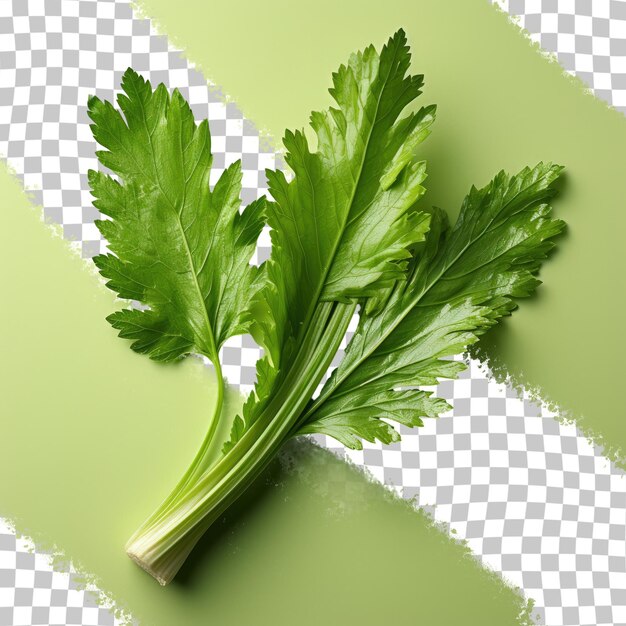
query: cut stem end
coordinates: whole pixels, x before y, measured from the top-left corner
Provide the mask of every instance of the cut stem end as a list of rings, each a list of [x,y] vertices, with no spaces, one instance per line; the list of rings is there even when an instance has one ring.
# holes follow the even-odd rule
[[[171,582],[173,576],[168,578],[162,576],[160,572],[156,571],[150,564],[145,561],[137,554],[133,551],[131,546],[127,546],[126,552],[130,559],[135,562],[138,566],[152,576],[161,586],[165,586]]]

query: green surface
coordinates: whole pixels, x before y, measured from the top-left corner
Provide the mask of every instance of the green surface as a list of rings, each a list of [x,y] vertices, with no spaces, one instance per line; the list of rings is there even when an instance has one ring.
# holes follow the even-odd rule
[[[626,264],[623,233],[626,229],[626,176],[626,119],[583,91],[580,84],[564,77],[560,65],[548,63],[487,0],[394,0],[374,2],[320,0],[302,2],[244,0],[236,4],[190,0],[182,12],[179,5],[165,0],[143,0],[141,6],[205,73],[240,105],[246,116],[277,137],[285,127],[304,127],[311,109],[327,106],[331,72],[354,50],[373,42],[380,46],[400,25],[406,30],[414,56],[413,71],[425,73],[426,81],[422,104],[437,102],[439,115],[423,151],[430,164],[425,201],[455,212],[470,184],[484,185],[501,167],[511,172],[544,159],[566,165],[566,180],[555,211],[568,222],[569,233],[541,274],[546,286],[485,343],[515,377],[533,387],[542,386],[543,397],[556,402],[613,446],[626,448],[626,429],[621,413],[622,355],[626,346],[621,330],[626,298],[622,273]]]
[[[19,530],[32,534],[42,547],[53,541],[87,571],[99,576],[99,584],[146,625],[201,624],[274,626],[332,624],[514,625],[524,607],[521,599],[468,555],[464,549],[407,504],[390,498],[382,488],[331,455],[308,444],[292,445],[263,477],[239,508],[210,531],[172,585],[162,588],[123,554],[124,541],[181,473],[199,441],[211,406],[210,373],[196,362],[175,366],[158,365],[131,352],[102,318],[113,306],[112,298],[59,237],[53,237],[19,191],[19,184],[2,171],[0,214],[0,280],[11,304],[0,309],[2,361],[0,367],[0,413],[3,417],[0,445],[0,514],[15,519]],[[458,602],[458,590],[464,590],[464,601]]]
[[[275,465],[242,509],[210,535],[175,585],[161,589],[124,556],[122,546],[129,534],[170,488],[193,455],[210,411],[210,376],[196,362],[180,367],[160,366],[132,353],[102,319],[114,308],[112,298],[27,207],[17,183],[1,173],[0,275],[8,304],[0,309],[2,329],[0,473],[11,478],[0,483],[0,514],[18,519],[18,528],[63,548],[146,624],[320,624],[380,624],[514,624],[521,605],[518,598],[404,504],[387,500],[380,491],[323,453],[300,452],[296,472],[286,463]],[[238,100],[247,115],[276,134],[284,125],[302,126],[311,108],[326,106],[330,71],[354,49],[373,41],[379,45],[400,25],[406,29],[416,57],[415,69],[426,73],[427,85],[423,102],[438,102],[438,121],[426,149],[431,164],[427,201],[454,209],[472,181],[483,185],[501,166],[512,171],[543,158],[566,164],[568,175],[556,212],[569,222],[569,234],[541,275],[548,285],[490,340],[506,363],[596,428],[614,445],[624,445],[626,433],[619,416],[621,381],[624,246],[626,179],[623,174],[626,121],[562,77],[560,67],[546,63],[485,0],[433,2],[335,3],[244,2],[232,5],[189,0],[184,6],[164,0],[146,0],[145,6],[218,84]]]

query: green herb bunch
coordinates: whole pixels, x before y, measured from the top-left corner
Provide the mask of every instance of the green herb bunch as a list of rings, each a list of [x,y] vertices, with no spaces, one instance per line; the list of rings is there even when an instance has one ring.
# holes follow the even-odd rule
[[[199,538],[254,480],[288,439],[305,433],[324,433],[355,449],[363,440],[390,443],[401,439],[395,424],[413,427],[449,409],[446,402],[419,388],[457,375],[466,365],[448,358],[463,351],[540,284],[536,275],[564,222],[551,217],[550,201],[561,166],[539,163],[512,176],[500,171],[484,188],[471,188],[452,227],[442,210],[421,206],[427,167],[419,152],[435,120],[436,106],[414,107],[423,85],[422,75],[409,75],[410,55],[404,32],[399,30],[378,53],[373,46],[353,55],[333,76],[333,107],[311,114],[310,124],[317,140],[314,151],[304,131],[286,132],[283,141],[290,174],[268,170],[269,195],[240,210],[241,165],[238,161],[225,170],[212,190],[209,184],[212,159],[208,121],[196,125],[190,108],[177,90],[170,95],[163,84],[155,88],[129,68],[123,78],[118,108],[93,96],[88,102],[94,137],[105,149],[97,157],[117,178],[95,170],[88,175],[96,206],[107,218],[97,223],[111,251],[94,259],[107,284],[119,297],[145,306],[116,311],[107,319],[134,350],[158,361],[175,361],[193,353],[209,358],[217,377],[217,400],[198,454],[171,494],[128,541],[127,553],[162,584],[170,582]],[[257,385],[234,420],[224,409],[225,384],[218,354],[229,337],[249,332],[265,351],[257,365]],[[314,400],[314,393],[328,370],[355,313],[359,323],[342,360]],[[271,228],[272,256],[258,268],[249,263],[264,225]]]

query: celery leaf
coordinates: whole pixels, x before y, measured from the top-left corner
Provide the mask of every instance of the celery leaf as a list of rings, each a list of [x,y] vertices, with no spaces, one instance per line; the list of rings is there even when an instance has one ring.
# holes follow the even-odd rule
[[[114,312],[108,319],[120,336],[132,340],[132,348],[156,360],[169,361],[193,351],[217,361],[219,349],[228,337],[247,332],[250,325],[249,304],[252,295],[259,285],[257,268],[248,264],[264,222],[264,199],[253,202],[240,215],[241,166],[238,161],[226,169],[211,192],[209,178],[212,161],[210,133],[207,120],[197,126],[190,108],[177,90],[170,96],[163,84],[152,90],[150,83],[130,69],[124,75],[118,103],[121,111],[95,97],[89,99],[89,113],[95,138],[106,150],[97,153],[100,162],[116,174],[121,182],[104,173],[91,171],[89,177],[95,206],[110,219],[97,222],[98,227],[107,240],[111,254],[98,255],[94,260],[109,287],[121,297],[138,301],[148,306],[148,310],[131,309]]]
[[[462,352],[503,316],[508,315],[517,306],[515,299],[531,295],[540,282],[536,276],[542,262],[554,245],[553,238],[563,230],[564,222],[551,217],[548,201],[554,193],[554,183],[562,168],[555,165],[539,163],[535,168],[525,168],[514,177],[500,172],[484,189],[473,188],[465,199],[455,226],[448,231],[444,212],[434,210],[428,240],[413,262],[408,280],[397,283],[383,310],[371,315],[363,313],[357,330],[348,347],[344,358],[327,383],[319,399],[312,403],[300,433],[324,433],[335,437],[350,447],[361,448],[360,438],[370,440],[374,437],[385,443],[395,440],[386,427],[380,426],[380,418],[387,418],[408,426],[421,426],[421,417],[435,415],[446,410],[446,403],[409,387],[435,384],[439,378],[454,378],[465,365],[445,358]]]

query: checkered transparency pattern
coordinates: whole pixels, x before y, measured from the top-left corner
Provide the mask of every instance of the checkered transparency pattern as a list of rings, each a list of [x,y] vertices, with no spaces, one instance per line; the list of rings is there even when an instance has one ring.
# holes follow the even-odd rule
[[[626,0],[493,0],[493,2],[519,20],[519,25],[528,32],[532,40],[540,44],[544,51],[555,54],[559,62],[569,73],[578,77],[591,89],[594,94],[622,112],[626,114]]]
[[[465,539],[478,557],[535,600],[537,622],[554,626],[569,624],[626,624],[626,478],[580,435],[574,426],[560,424],[549,411],[494,380],[474,361],[459,380],[440,383],[436,393],[452,401],[453,411],[437,420],[429,420],[420,431],[403,430],[403,442],[385,447],[366,443],[362,451],[349,451],[324,436],[317,441],[365,468],[406,498],[411,498]],[[265,192],[264,168],[280,166],[280,159],[233,103],[226,104],[219,89],[211,84],[144,19],[135,18],[126,0],[0,0],[0,152],[43,208],[46,220],[62,225],[65,238],[72,240],[85,258],[107,249],[92,221],[99,215],[92,207],[86,179],[87,169],[97,167],[85,106],[89,93],[113,100],[125,67],[132,66],[153,81],[179,88],[199,118],[209,117],[216,165],[212,182],[230,162],[241,157],[244,171],[244,203]],[[0,624],[35,623],[113,623],[113,613],[93,606],[87,594],[82,601],[68,591],[65,607],[62,594],[51,595],[57,581],[45,559],[25,557],[10,528],[0,530]],[[221,353],[228,381],[247,391],[253,382],[259,349],[248,336],[230,340]],[[620,2],[597,2],[609,19],[608,39],[599,29],[591,37],[607,39],[607,44],[592,43],[592,50],[608,50],[610,74],[619,75],[625,21]],[[529,29],[545,25],[531,16],[580,14],[573,20],[574,29],[588,23],[589,2],[529,2],[511,2],[511,12],[527,12]],[[588,43],[572,56],[559,57],[570,71],[585,71]],[[544,27],[557,28],[558,38],[545,41],[548,49],[555,49],[572,20],[549,20]],[[269,253],[269,239],[264,232],[255,261],[262,261]],[[611,82],[610,94],[617,107],[621,104],[618,80]],[[591,35],[576,33],[570,43]],[[595,80],[592,85],[599,89],[607,83]],[[23,568],[35,573],[19,574]]]
[[[449,400],[454,408],[437,420],[427,420],[419,431],[401,427],[402,442],[386,446],[364,442],[363,451],[347,450],[328,437],[318,437],[319,442],[358,465],[366,468],[374,477],[431,512],[434,518],[448,526],[455,535],[466,540],[473,553],[486,565],[502,575],[536,602],[533,616],[538,624],[559,625],[626,624],[626,475],[607,460],[572,424],[559,423],[551,411],[503,384],[496,383],[482,365],[473,359],[457,381],[445,381],[432,388],[436,394]]]
[[[93,593],[77,586],[71,566],[65,571],[53,567],[51,558],[41,551],[36,552],[32,543],[25,539],[16,537],[11,527],[0,520],[0,624],[18,626],[40,625],[61,626],[76,624],[87,626],[114,626],[117,622],[111,610],[100,605]]]
[[[86,178],[88,169],[98,167],[87,115],[87,97],[93,93],[103,99],[114,100],[124,71],[130,66],[148,77],[155,83],[164,82],[171,88],[179,88],[198,118],[209,117],[215,158],[212,179],[213,184],[227,165],[238,159],[242,159],[244,204],[263,194],[266,187],[264,169],[276,165],[276,155],[233,103],[226,104],[219,89],[206,83],[205,78],[182,57],[180,52],[170,48],[166,38],[155,33],[147,19],[133,19],[130,5],[125,2],[110,2],[50,0],[45,1],[3,0],[0,27],[2,62],[0,69],[0,139],[4,153],[26,187],[34,190],[34,200],[43,206],[46,219],[62,225],[64,236],[81,247],[83,256],[90,257],[103,250],[103,240],[93,223],[99,214],[92,206]]]

